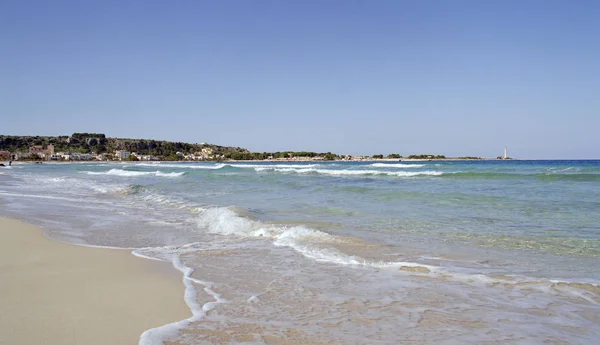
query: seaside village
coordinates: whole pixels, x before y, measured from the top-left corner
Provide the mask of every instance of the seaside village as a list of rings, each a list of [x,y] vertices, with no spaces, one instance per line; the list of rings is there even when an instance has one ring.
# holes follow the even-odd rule
[[[12,152],[0,150],[0,161],[38,161],[61,161],[65,162],[70,161],[165,161],[164,157],[151,155],[144,155],[124,150],[117,150],[112,153],[104,153],[100,154],[94,153],[55,152],[54,145],[50,144],[45,147],[38,145],[29,147],[28,152]],[[225,155],[215,153],[211,147],[206,147],[192,154],[186,154],[182,152],[176,152],[175,154],[180,161],[205,161],[226,160]],[[326,159],[322,156],[309,157],[301,156],[294,156],[293,153],[289,153],[284,157],[279,157],[267,156],[265,160],[286,161],[321,161]],[[370,160],[378,158],[383,159],[383,155],[373,156],[340,156],[339,160],[358,161]],[[427,156],[433,158],[436,156]],[[204,143],[199,145],[206,145]]]
[[[28,152],[22,153],[12,153],[8,151],[0,151],[0,161],[5,160],[19,161],[20,160],[34,160],[57,161],[122,161],[126,160],[145,161],[160,161],[160,157],[149,155],[141,155],[136,153],[123,150],[117,150],[112,153],[105,153],[99,154],[93,153],[54,152],[54,146],[50,144],[46,147],[40,146],[30,146]],[[175,153],[182,160],[197,161],[212,160],[222,158],[222,156],[214,156],[212,148],[204,148],[200,151],[193,154],[185,154],[181,152]]]
[[[253,156],[240,158],[228,156],[214,152],[212,148],[208,147],[203,147],[200,151],[189,154],[178,152],[168,157],[149,155],[144,155],[124,150],[115,150],[114,152],[100,153],[55,152],[54,145],[50,144],[45,147],[38,145],[29,147],[27,152],[11,152],[4,150],[0,150],[0,161],[34,161],[38,163],[42,161],[159,161],[169,160],[184,161],[196,161],[247,160],[292,161],[313,161],[330,160],[353,161],[388,160],[437,160],[441,159],[476,160],[483,159],[479,157],[467,157],[447,158],[442,155],[410,155],[407,157],[403,157],[397,154],[391,154],[386,157],[380,154],[371,156],[343,156],[331,155],[331,153],[308,156],[306,154],[296,155],[292,152],[284,152],[283,155],[276,156],[270,155],[258,158]],[[505,147],[503,156],[499,156],[495,159],[513,159],[508,156],[507,148]],[[199,145],[207,145],[203,143]]]

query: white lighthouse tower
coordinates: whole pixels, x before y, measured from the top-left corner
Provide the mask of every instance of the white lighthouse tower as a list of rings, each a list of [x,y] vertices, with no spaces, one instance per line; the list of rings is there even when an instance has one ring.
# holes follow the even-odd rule
[[[506,146],[504,149],[504,157],[503,157],[504,159],[508,159],[507,148]]]

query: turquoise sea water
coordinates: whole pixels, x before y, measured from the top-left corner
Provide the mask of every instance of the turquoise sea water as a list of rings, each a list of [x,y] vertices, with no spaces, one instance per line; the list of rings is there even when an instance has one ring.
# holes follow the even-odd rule
[[[194,318],[147,332],[141,339],[144,344],[160,343],[161,339],[173,339],[185,344],[232,343],[266,344],[269,339],[292,339],[299,343],[380,344],[416,343],[423,344],[505,343],[524,344],[559,343],[595,345],[600,333],[600,161],[400,161],[395,162],[112,163],[18,165],[0,171],[0,214],[40,224],[52,238],[79,244],[131,248],[136,255],[170,261],[182,271],[187,288],[186,300],[195,314]],[[219,330],[222,338],[216,339],[213,330]]]

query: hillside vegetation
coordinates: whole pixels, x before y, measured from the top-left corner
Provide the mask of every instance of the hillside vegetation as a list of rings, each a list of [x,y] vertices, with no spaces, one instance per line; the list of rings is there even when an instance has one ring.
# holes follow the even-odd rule
[[[292,151],[276,152],[251,152],[244,148],[216,145],[203,143],[199,144],[142,139],[116,138],[109,138],[99,133],[74,133],[70,136],[12,136],[0,135],[0,150],[6,150],[12,153],[26,153],[31,146],[46,146],[52,143],[55,152],[90,154],[102,154],[107,153],[112,154],[118,150],[134,152],[138,155],[147,155],[159,160],[174,160],[195,159],[187,156],[202,152],[203,160],[262,160],[269,159],[302,160],[376,159],[384,159],[384,154],[351,157],[328,152],[322,153],[302,151],[296,152]],[[421,155],[410,155],[403,159],[446,159],[444,155],[419,154]],[[399,159],[404,157],[399,154],[394,153],[387,155],[387,159]],[[462,157],[466,159],[481,159],[477,157]]]
[[[193,144],[181,142],[175,142],[140,139],[116,138],[107,138],[104,134],[90,133],[74,133],[70,136],[10,136],[0,135],[0,150],[7,150],[14,153],[23,152],[27,152],[30,146],[40,145],[45,147],[50,144],[54,145],[55,152],[88,153],[112,153],[117,150],[124,150],[137,153],[143,155],[149,155],[161,157],[165,157],[175,155],[177,151],[186,154],[190,154],[201,151],[203,149],[211,149],[213,154],[218,155],[224,155],[234,153],[245,153],[249,150],[238,147],[231,147],[208,144]]]

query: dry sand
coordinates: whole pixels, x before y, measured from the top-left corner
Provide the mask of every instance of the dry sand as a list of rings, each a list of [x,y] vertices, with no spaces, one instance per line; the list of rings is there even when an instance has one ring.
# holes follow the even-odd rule
[[[135,257],[129,251],[76,246],[47,239],[39,228],[12,219],[0,218],[0,344],[21,345],[35,345],[39,344],[58,345],[82,344],[91,345],[120,345],[137,344],[141,335],[145,330],[190,317],[190,312],[183,300],[184,288],[180,273],[168,263],[153,261]]]

